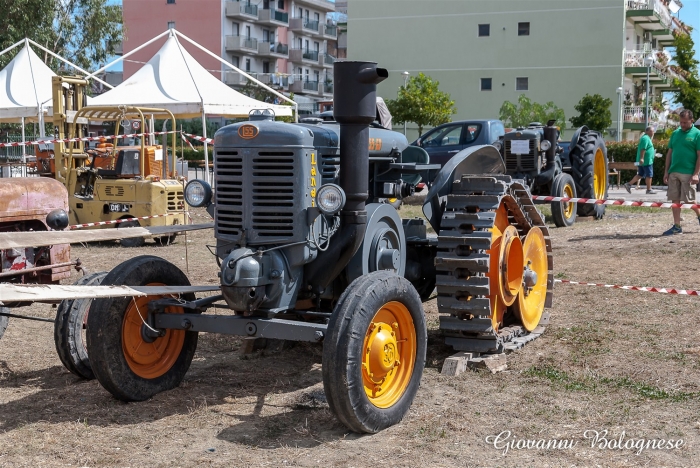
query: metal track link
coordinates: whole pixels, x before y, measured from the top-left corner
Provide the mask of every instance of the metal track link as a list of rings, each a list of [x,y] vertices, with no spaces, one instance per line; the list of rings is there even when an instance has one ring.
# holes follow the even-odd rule
[[[544,234],[547,247],[548,273],[546,308],[551,306],[553,284],[551,242],[544,218],[532,201],[528,188],[519,181],[513,181],[509,175],[464,175],[461,180],[455,183],[451,194],[447,196],[446,208],[441,221],[441,228],[438,238],[438,251],[435,261],[436,271],[437,301],[440,314],[440,328],[444,333],[446,343],[458,351],[487,352],[502,352],[506,343],[527,333],[520,325],[501,327],[497,333],[492,327],[489,294],[489,255],[485,252],[491,248],[491,230],[495,221],[497,209],[503,201],[508,211],[510,224],[516,227],[520,236],[525,236],[533,226],[538,226]]]

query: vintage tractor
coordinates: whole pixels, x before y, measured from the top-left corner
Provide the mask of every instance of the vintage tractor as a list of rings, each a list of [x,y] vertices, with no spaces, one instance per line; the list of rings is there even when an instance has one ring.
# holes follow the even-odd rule
[[[155,256],[141,256],[116,266],[103,280],[103,285],[170,288],[147,296],[94,299],[88,315],[87,346],[94,375],[117,399],[137,402],[179,385],[192,361],[199,331],[323,343],[323,385],[331,410],[352,431],[374,433],[399,422],[407,412],[418,389],[426,358],[427,328],[422,303],[436,287],[441,329],[454,349],[494,353],[502,349],[509,335],[500,331],[512,323],[533,331],[552,299],[552,258],[547,226],[532,201],[527,185],[510,177],[498,151],[492,145],[467,148],[442,167],[430,164],[423,149],[409,146],[403,134],[368,126],[375,119],[376,87],[389,73],[371,62],[335,62],[334,124],[309,125],[274,122],[271,115],[252,115],[249,121],[223,127],[215,135],[215,195],[204,181],[190,181],[184,195],[192,206],[205,207],[215,217],[216,259],[220,269],[220,294],[196,299],[187,278],[175,265]],[[429,236],[425,219],[401,219],[396,209],[380,200],[405,197],[422,178],[432,184],[423,211],[438,236]],[[227,315],[205,313],[215,304],[233,311]]]
[[[559,129],[554,126],[555,121],[549,121],[545,127],[538,123],[506,133],[500,147],[506,166],[507,174],[525,181],[533,194],[573,198],[606,199],[608,190],[607,176],[608,172],[607,150],[601,134],[584,126],[575,131],[570,144],[559,142]],[[554,222],[559,227],[574,225],[577,213],[581,216],[593,216],[597,219],[604,217],[605,205],[578,204],[571,202],[553,202],[551,206]]]

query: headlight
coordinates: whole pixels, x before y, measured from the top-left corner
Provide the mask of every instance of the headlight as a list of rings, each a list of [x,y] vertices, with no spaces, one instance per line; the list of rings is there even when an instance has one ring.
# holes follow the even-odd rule
[[[493,146],[500,152],[502,148],[502,143],[500,141],[496,141],[492,143],[492,147]]]
[[[317,193],[316,198],[317,206],[322,213],[326,215],[333,215],[339,212],[344,206],[346,200],[344,192],[341,187],[334,184],[328,184],[321,186]]]
[[[549,140],[542,140],[540,143],[540,147],[542,151],[547,151],[551,148],[551,144]]]
[[[196,179],[187,183],[184,193],[185,200],[191,207],[200,207],[209,205],[212,198],[212,190],[210,185],[205,181]]]

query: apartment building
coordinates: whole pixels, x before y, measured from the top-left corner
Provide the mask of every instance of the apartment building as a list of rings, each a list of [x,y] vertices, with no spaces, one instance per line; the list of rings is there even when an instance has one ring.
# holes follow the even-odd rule
[[[252,75],[262,82],[285,93],[293,93],[300,105],[300,112],[313,112],[318,110],[318,103],[332,99],[333,85],[332,69],[337,49],[337,27],[329,15],[336,10],[333,2],[322,0],[123,0],[123,16],[128,38],[123,43],[124,54],[131,51],[167,28],[175,28],[234,65]],[[247,79],[189,44],[182,44],[208,70],[227,84],[240,90],[247,84]],[[164,40],[155,43],[139,51],[124,64],[124,78],[129,77],[158,50]]]
[[[637,138],[645,123],[647,70],[650,84],[650,123],[659,129],[676,125],[662,102],[665,92],[673,91],[673,79],[678,77],[665,48],[671,45],[674,33],[687,34],[687,27],[674,16],[682,5],[675,0],[595,0],[573,1],[529,0],[472,1],[468,0],[436,0],[424,2],[352,0],[348,2],[348,58],[354,60],[374,60],[390,70],[390,78],[378,86],[383,98],[394,98],[404,79],[401,72],[408,71],[412,77],[422,72],[439,81],[442,90],[450,93],[459,111],[453,119],[498,118],[500,108],[505,101],[515,102],[522,93],[540,104],[551,101],[564,110],[567,118],[577,115],[574,107],[585,94],[599,94],[613,101],[611,112],[613,121],[608,137],[616,138],[620,127],[623,138]],[[417,135],[415,128],[409,138]]]

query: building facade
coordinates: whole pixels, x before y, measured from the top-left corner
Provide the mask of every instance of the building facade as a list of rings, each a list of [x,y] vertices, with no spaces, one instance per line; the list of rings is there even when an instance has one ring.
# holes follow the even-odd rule
[[[415,77],[420,71],[440,82],[440,90],[448,92],[456,102],[458,112],[453,119],[496,118],[504,101],[517,102],[519,95],[524,94],[535,102],[553,102],[565,111],[567,119],[578,114],[573,108],[585,94],[599,94],[613,102],[611,111],[613,122],[607,137],[616,138],[620,124],[624,138],[635,138],[644,127],[644,119],[640,119],[640,107],[645,109],[646,75],[649,70],[650,107],[655,109],[650,121],[659,128],[676,123],[667,120],[661,100],[664,92],[671,90],[675,72],[668,64],[668,53],[663,49],[672,43],[674,30],[683,33],[685,26],[673,17],[671,11],[678,6],[670,0],[596,0],[574,1],[528,0],[510,1],[432,0],[428,2],[397,0],[349,0],[348,5],[348,59],[375,61],[390,71],[390,78],[378,86],[383,98],[393,99],[404,80],[403,71]],[[418,137],[415,128],[408,138]],[[654,62],[644,62],[647,57],[653,58]]]
[[[301,112],[310,113],[318,110],[319,103],[332,99],[333,83],[332,71],[337,52],[337,26],[328,14],[335,11],[335,4],[326,0],[245,0],[241,1],[219,0],[123,0],[123,16],[127,39],[123,43],[124,55],[168,28],[175,28],[201,45],[262,82],[285,93],[294,93]],[[182,40],[185,48],[208,70],[227,84],[240,90],[247,84],[247,78]],[[128,78],[161,47],[165,38],[140,50],[124,61],[124,78]]]

